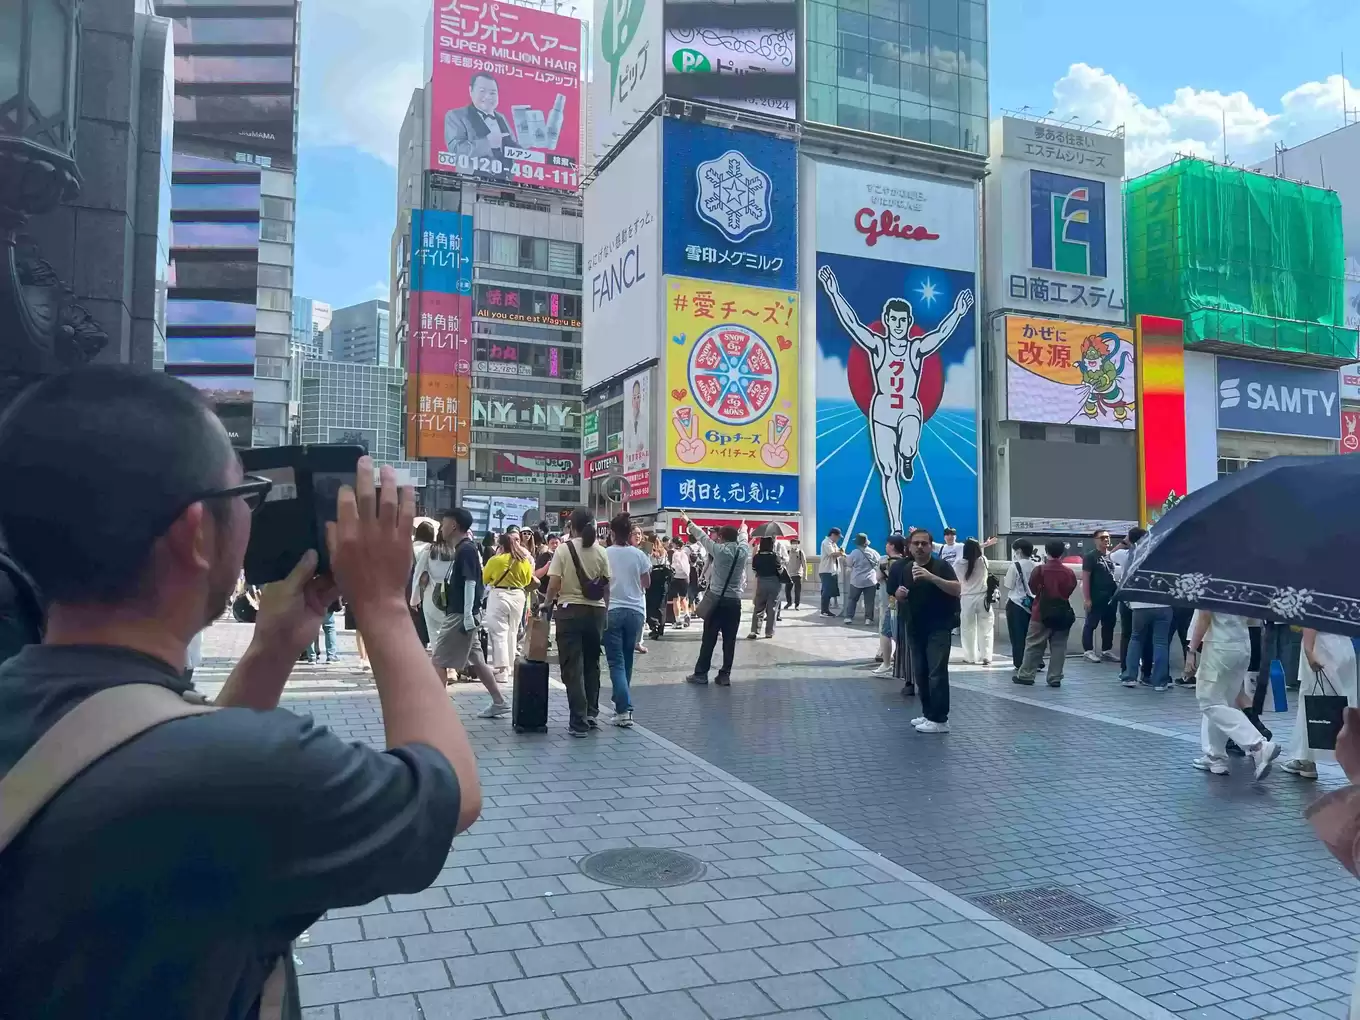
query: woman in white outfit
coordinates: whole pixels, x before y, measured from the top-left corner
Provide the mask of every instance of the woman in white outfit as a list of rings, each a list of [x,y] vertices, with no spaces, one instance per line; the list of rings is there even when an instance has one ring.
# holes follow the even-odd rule
[[[483,581],[486,586],[487,598],[485,625],[491,662],[498,679],[509,678],[517,656],[519,627],[524,616],[526,590],[532,583],[533,561],[520,543],[518,531],[509,531],[498,536],[499,552],[488,559],[483,569]]]
[[[1247,621],[1239,616],[1196,610],[1191,626],[1186,674],[1195,676],[1197,700],[1202,714],[1202,755],[1192,762],[1194,768],[1217,775],[1229,774],[1226,741],[1232,740],[1252,757],[1257,780],[1267,775],[1281,749],[1274,742],[1263,738],[1237,704],[1243,692],[1251,653]]]
[[[434,605],[434,594],[437,586],[444,581],[453,564],[454,552],[448,540],[446,528],[452,523],[448,518],[441,522],[436,540],[419,553],[415,564],[412,603],[421,607],[426,623],[430,647],[435,647],[446,616],[445,612]]]
[[[994,624],[992,613],[986,605],[989,571],[981,543],[972,537],[964,542],[962,557],[955,569],[960,583],[961,615],[961,633],[964,663],[991,665],[993,652]]]
[[[1357,663],[1355,651],[1351,638],[1304,628],[1302,636],[1302,654],[1299,665],[1296,722],[1290,743],[1288,759],[1281,767],[1286,772],[1308,779],[1317,779],[1316,760],[1320,755],[1325,762],[1335,760],[1331,751],[1316,751],[1308,746],[1304,699],[1308,695],[1337,693],[1345,696],[1351,708],[1357,707]],[[1319,671],[1325,671],[1328,683],[1322,684],[1318,675]]]

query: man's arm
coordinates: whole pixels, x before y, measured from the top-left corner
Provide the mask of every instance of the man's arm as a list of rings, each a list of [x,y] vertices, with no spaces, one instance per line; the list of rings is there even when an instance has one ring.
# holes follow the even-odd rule
[[[950,564],[941,562],[941,569],[947,576],[931,573],[927,574],[927,579],[946,594],[955,597],[959,597],[961,593],[961,583],[957,579],[954,571]]]
[[[1083,561],[1083,569],[1081,575],[1081,584],[1083,595],[1084,607],[1089,612],[1092,605],[1091,584],[1092,576],[1092,572]]]
[[[936,352],[951,336],[973,305],[973,296],[971,290],[965,290],[960,295],[951,311],[941,322],[935,330],[924,335],[917,343],[922,359]]]

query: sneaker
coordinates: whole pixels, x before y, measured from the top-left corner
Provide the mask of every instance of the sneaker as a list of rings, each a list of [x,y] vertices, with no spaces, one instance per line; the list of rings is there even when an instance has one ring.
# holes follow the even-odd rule
[[[965,657],[961,660],[963,664],[977,664],[976,661]]]
[[[985,667],[989,667],[993,664],[991,659],[983,659],[980,664]]]
[[[925,733],[929,734],[946,733],[951,732],[948,723],[942,723],[925,720],[915,727],[918,733]]]
[[[708,685],[709,681],[707,675],[691,674],[684,679],[686,683],[697,685]]]
[[[1054,677],[1050,676],[1047,680],[1047,685],[1051,688],[1060,688],[1062,682],[1061,677]]]
[[[569,726],[569,736],[577,738],[584,738],[589,736],[590,731],[588,727],[580,728]]]
[[[830,618],[834,615],[830,612],[824,611],[820,611],[819,614],[822,617]]]
[[[872,677],[889,678],[893,676],[893,670],[891,665],[887,663],[882,663],[871,672]]]
[[[924,716],[914,718],[911,722],[912,727],[916,727],[923,723],[927,721]]]
[[[1171,685],[1169,684],[1157,685],[1152,685],[1152,689],[1157,692],[1165,692],[1171,689]]]
[[[718,673],[715,679],[716,686],[730,686],[730,676],[723,673]]]
[[[640,654],[647,654],[648,650],[645,646],[640,643],[635,646],[635,653]]]
[[[915,689],[913,684],[908,682],[904,684],[901,692],[904,697],[911,697],[915,696]]]
[[[1107,662],[1120,662],[1121,660],[1117,654],[1110,650],[1107,650],[1101,653],[1100,660]]]
[[[1095,663],[1102,661],[1100,654],[1092,650],[1083,652],[1083,657],[1088,661]]]
[[[1243,749],[1232,740],[1228,740],[1225,745],[1226,754],[1230,757],[1243,757],[1247,754]]]
[[[478,713],[478,718],[487,719],[493,719],[502,717],[510,713],[511,709],[509,704],[503,701],[499,703],[493,701],[486,706],[483,710]]]
[[[1192,767],[1198,770],[1209,772],[1215,775],[1228,775],[1230,770],[1226,759],[1208,755],[1202,755],[1192,761]]]
[[[1255,769],[1255,779],[1260,780],[1269,774],[1275,760],[1282,753],[1279,745],[1270,740],[1263,740],[1257,748],[1250,753]]]
[[[1194,677],[1183,677],[1178,677],[1173,680],[1173,685],[1184,687],[1196,687],[1196,681]]]
[[[629,709],[621,712],[615,712],[613,719],[613,726],[624,728],[633,726],[633,710]]]
[[[854,626],[855,622],[853,618],[848,618],[843,621],[844,625],[849,626]]]
[[[1121,681],[1123,687],[1132,689],[1133,688],[1137,688],[1139,685],[1138,681],[1133,679],[1126,679]]]
[[[747,639],[757,639],[759,635],[755,632],[751,632],[746,635]]]
[[[1318,776],[1315,763],[1299,759],[1285,761],[1280,767],[1283,771],[1301,778],[1316,780]]]
[[[599,728],[598,716],[593,715],[587,716],[587,724],[588,728],[594,730]]]
[[[877,655],[873,658],[875,663],[882,663],[884,660],[882,655]]]
[[[1015,684],[1027,686],[1032,686],[1036,683],[1033,677],[1027,679],[1021,677],[1018,673],[1012,675],[1011,682]]]

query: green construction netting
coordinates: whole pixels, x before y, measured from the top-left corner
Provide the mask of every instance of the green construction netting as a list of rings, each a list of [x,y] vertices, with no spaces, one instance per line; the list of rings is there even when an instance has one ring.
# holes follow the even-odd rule
[[[1185,320],[1187,341],[1215,341],[1273,350],[1354,359],[1357,332],[1344,328],[1344,255],[1340,201],[1335,192],[1193,158],[1180,158],[1168,166],[1125,183],[1129,307],[1134,314],[1158,314]]]

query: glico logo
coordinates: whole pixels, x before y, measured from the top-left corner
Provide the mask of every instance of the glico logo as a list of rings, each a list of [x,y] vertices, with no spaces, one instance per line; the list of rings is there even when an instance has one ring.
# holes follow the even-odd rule
[[[1036,269],[1102,278],[1107,276],[1106,219],[1105,186],[1103,182],[1036,170],[1030,170],[1031,241],[1031,266]]]
[[[939,240],[940,235],[923,226],[904,223],[898,215],[886,209],[879,213],[868,206],[859,210],[854,217],[854,224],[857,231],[865,236],[865,244],[870,247],[875,246],[880,237],[891,237],[913,241]]]

